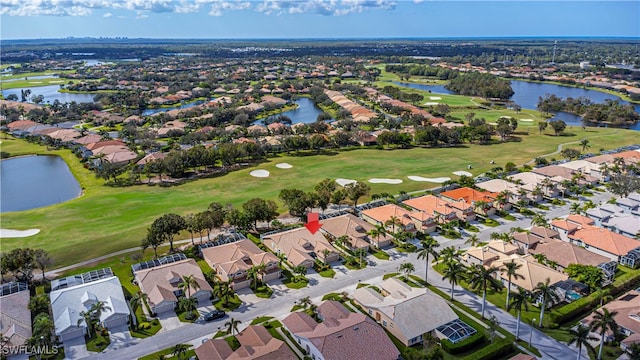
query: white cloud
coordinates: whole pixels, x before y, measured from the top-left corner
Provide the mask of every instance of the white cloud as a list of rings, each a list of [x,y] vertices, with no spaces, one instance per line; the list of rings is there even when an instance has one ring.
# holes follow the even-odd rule
[[[108,18],[113,16],[113,14],[111,13],[105,13],[103,16],[103,17]]]
[[[41,15],[60,16],[86,16],[91,14],[93,10],[105,10],[109,14],[114,10],[125,10],[136,12],[138,17],[142,16],[139,12],[147,14],[154,13],[194,13],[207,10],[209,15],[220,16],[229,11],[247,10],[252,9],[267,14],[291,14],[308,13],[324,15],[342,15],[378,9],[388,10],[393,9],[397,6],[398,1],[386,0],[263,0],[259,1],[247,0],[0,0],[0,14],[12,16],[37,16]]]

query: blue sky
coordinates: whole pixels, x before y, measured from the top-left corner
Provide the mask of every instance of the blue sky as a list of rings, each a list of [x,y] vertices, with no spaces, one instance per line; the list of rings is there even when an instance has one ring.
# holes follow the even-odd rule
[[[0,0],[0,35],[3,40],[18,39],[77,37],[182,38],[238,39],[249,38],[362,38],[459,37],[569,36],[633,37],[640,38],[640,1],[506,1],[350,0],[264,0],[258,1],[236,0]]]

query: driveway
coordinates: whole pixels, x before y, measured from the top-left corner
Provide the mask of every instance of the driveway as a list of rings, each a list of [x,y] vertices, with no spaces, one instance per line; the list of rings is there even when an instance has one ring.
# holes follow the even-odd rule
[[[267,299],[257,297],[253,291],[248,287],[246,288],[240,289],[235,292],[243,303],[244,304],[248,306],[254,305]],[[268,284],[273,288],[272,284]],[[276,291],[274,288],[274,295]]]
[[[131,346],[137,343],[137,339],[131,336],[127,324],[119,327],[109,329],[110,335],[110,339],[111,343],[104,351],[114,350]]]
[[[89,357],[93,354],[97,353],[87,351],[86,344],[84,337],[77,337],[77,338],[65,341],[64,343],[65,359],[81,359]]]
[[[173,311],[168,311],[157,316],[162,326],[161,332],[175,329],[183,326],[187,324],[180,321],[175,312]]]

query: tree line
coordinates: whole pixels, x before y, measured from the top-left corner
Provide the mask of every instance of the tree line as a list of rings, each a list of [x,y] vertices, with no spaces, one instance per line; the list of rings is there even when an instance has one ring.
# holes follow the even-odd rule
[[[477,96],[485,98],[495,98],[505,100],[510,98],[514,93],[509,81],[500,78],[491,74],[475,72],[470,72],[452,79],[445,87],[445,88],[458,94],[469,96]]]
[[[628,104],[622,104],[617,100],[606,99],[603,103],[594,103],[589,99],[585,97],[574,98],[570,97],[563,99],[554,94],[550,94],[539,98],[537,107],[540,111],[547,112],[557,112],[562,111],[582,116],[584,122],[589,123],[606,123],[615,126],[621,126],[631,124],[640,121],[640,116],[632,105]]]

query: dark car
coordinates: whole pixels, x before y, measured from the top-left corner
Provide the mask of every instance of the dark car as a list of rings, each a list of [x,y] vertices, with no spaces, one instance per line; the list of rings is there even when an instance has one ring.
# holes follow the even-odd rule
[[[204,315],[204,320],[207,321],[212,321],[218,319],[219,319],[225,316],[225,312],[220,310],[214,310]]]

